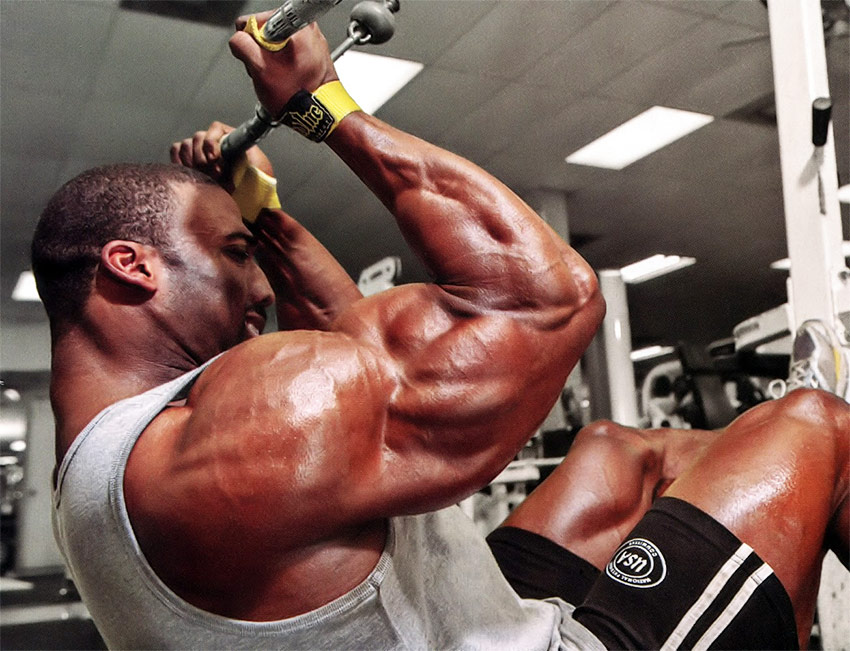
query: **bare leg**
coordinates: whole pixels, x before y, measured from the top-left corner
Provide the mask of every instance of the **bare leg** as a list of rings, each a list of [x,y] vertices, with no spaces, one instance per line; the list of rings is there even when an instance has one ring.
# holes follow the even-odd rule
[[[780,400],[762,404],[743,415],[719,433],[667,430],[639,431],[603,421],[583,429],[563,464],[514,511],[504,524],[532,531],[557,543],[601,569],[669,480],[679,477],[664,494],[693,503],[730,529],[737,537],[751,546],[772,568],[787,591],[793,605],[800,644],[806,647],[812,622],[823,555],[828,547],[847,565],[850,528],[848,453],[850,446],[850,405],[825,391],[799,389]]]
[[[850,445],[850,406],[841,399],[822,391],[800,389],[779,400],[760,405],[739,418],[709,447],[699,461],[682,474],[669,488],[667,495],[690,502],[723,524],[771,566],[788,593],[793,605],[801,648],[806,646],[811,628],[822,561],[827,543],[846,558],[848,542],[848,449]]]
[[[601,570],[629,532],[648,510],[653,500],[688,466],[695,462],[708,444],[716,438],[716,433],[696,430],[637,430],[606,421],[600,421],[581,429],[564,461],[502,524],[531,531],[557,543]]]

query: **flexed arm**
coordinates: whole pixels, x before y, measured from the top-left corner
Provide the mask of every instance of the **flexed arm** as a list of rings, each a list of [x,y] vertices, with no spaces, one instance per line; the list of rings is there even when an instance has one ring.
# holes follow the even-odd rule
[[[457,286],[451,291],[468,296],[471,290],[492,307],[509,308],[514,301],[556,300],[583,301],[595,292],[595,277],[583,260],[540,219],[513,192],[472,163],[393,128],[363,112],[350,113],[328,137],[326,143],[347,163],[393,214],[408,241],[443,287]],[[326,42],[315,23],[296,34],[280,52],[265,51],[250,35],[240,30],[229,40],[232,53],[245,64],[259,100],[272,115],[282,116],[291,98],[299,91],[313,92],[337,78]],[[237,28],[244,27],[245,19],[238,20]],[[257,15],[259,24],[269,15]]]
[[[391,211],[408,242],[434,276],[435,284],[403,286],[354,303],[333,326],[358,348],[354,357],[372,390],[358,390],[357,398],[337,395],[337,401],[358,400],[375,414],[367,444],[359,434],[352,439],[351,455],[381,455],[358,463],[365,473],[387,465],[367,482],[372,489],[365,501],[390,500],[389,512],[417,510],[451,502],[484,484],[508,463],[544,418],[600,322],[604,309],[593,270],[522,201],[498,180],[470,162],[394,128],[360,111],[345,116],[325,141]],[[300,89],[312,92],[336,78],[323,36],[314,25],[297,33],[283,51],[272,53],[261,49],[247,33],[232,36],[231,51],[246,65],[260,100],[273,115],[281,115],[290,97]],[[337,431],[331,443],[341,455],[342,439]]]
[[[236,579],[254,596],[277,586],[290,596],[286,606],[263,611],[270,619],[297,614],[325,603],[361,582],[374,567],[384,541],[384,518],[449,506],[481,488],[512,459],[544,419],[601,320],[604,309],[593,272],[534,212],[503,184],[473,164],[357,111],[344,116],[326,141],[391,211],[410,245],[434,276],[435,283],[405,285],[348,303],[321,332],[300,330],[250,338],[216,358],[195,382],[184,405],[164,412],[135,446],[124,481],[133,521],[147,554],[162,539],[158,572],[171,567],[179,578],[192,575],[188,585],[231,586]],[[313,25],[297,33],[280,53],[261,51],[249,34],[237,33],[230,46],[252,75],[260,101],[276,116],[299,88],[311,92],[336,78],[323,37]],[[295,259],[303,233],[283,216],[273,226],[280,259]],[[277,284],[299,290],[312,283],[307,257],[298,259],[299,274],[289,276],[286,265],[267,271]],[[198,549],[220,570],[210,577],[210,563],[198,562]],[[293,578],[311,594],[292,596]]]

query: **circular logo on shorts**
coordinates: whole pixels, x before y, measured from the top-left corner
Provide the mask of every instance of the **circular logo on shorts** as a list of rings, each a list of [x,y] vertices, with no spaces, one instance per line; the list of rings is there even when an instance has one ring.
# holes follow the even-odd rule
[[[620,546],[606,567],[606,574],[611,578],[619,582],[632,587],[645,588],[652,587],[661,583],[666,575],[666,564],[663,556],[657,546],[650,541],[642,538],[636,538],[628,541]]]

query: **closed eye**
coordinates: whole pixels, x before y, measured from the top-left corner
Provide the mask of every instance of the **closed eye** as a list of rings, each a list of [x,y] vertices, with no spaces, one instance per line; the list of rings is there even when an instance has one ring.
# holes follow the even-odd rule
[[[257,245],[257,240],[249,234],[240,232],[236,232],[228,235],[223,245],[223,250],[226,255],[238,263],[243,264],[247,263],[252,257]]]
[[[240,264],[248,262],[252,258],[252,253],[247,248],[241,247],[229,247],[225,249],[225,253],[234,260],[240,263]]]

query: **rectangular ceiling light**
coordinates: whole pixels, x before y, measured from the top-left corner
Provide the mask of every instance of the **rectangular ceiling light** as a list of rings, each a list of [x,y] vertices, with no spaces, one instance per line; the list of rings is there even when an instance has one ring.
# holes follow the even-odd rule
[[[40,301],[36,286],[35,280],[32,271],[25,271],[20,274],[12,293],[12,299],[18,301]]]
[[[335,62],[335,67],[341,81],[350,95],[366,113],[372,114],[400,90],[422,70],[424,65],[418,62],[356,51],[348,51]]]
[[[771,269],[787,271],[790,270],[791,265],[790,258],[783,258],[785,259],[778,260],[770,264]],[[850,258],[850,241],[842,241],[842,254],[846,260],[846,258]]]
[[[630,357],[631,361],[635,362],[658,357],[674,353],[675,352],[675,348],[671,346],[665,346],[655,345],[635,350],[630,353]]]
[[[619,170],[713,121],[712,116],[658,106],[654,106],[616,128],[568,156],[565,160],[569,163]]]
[[[691,265],[696,262],[695,258],[672,255],[657,254],[619,269],[624,282],[632,284],[643,282]]]

